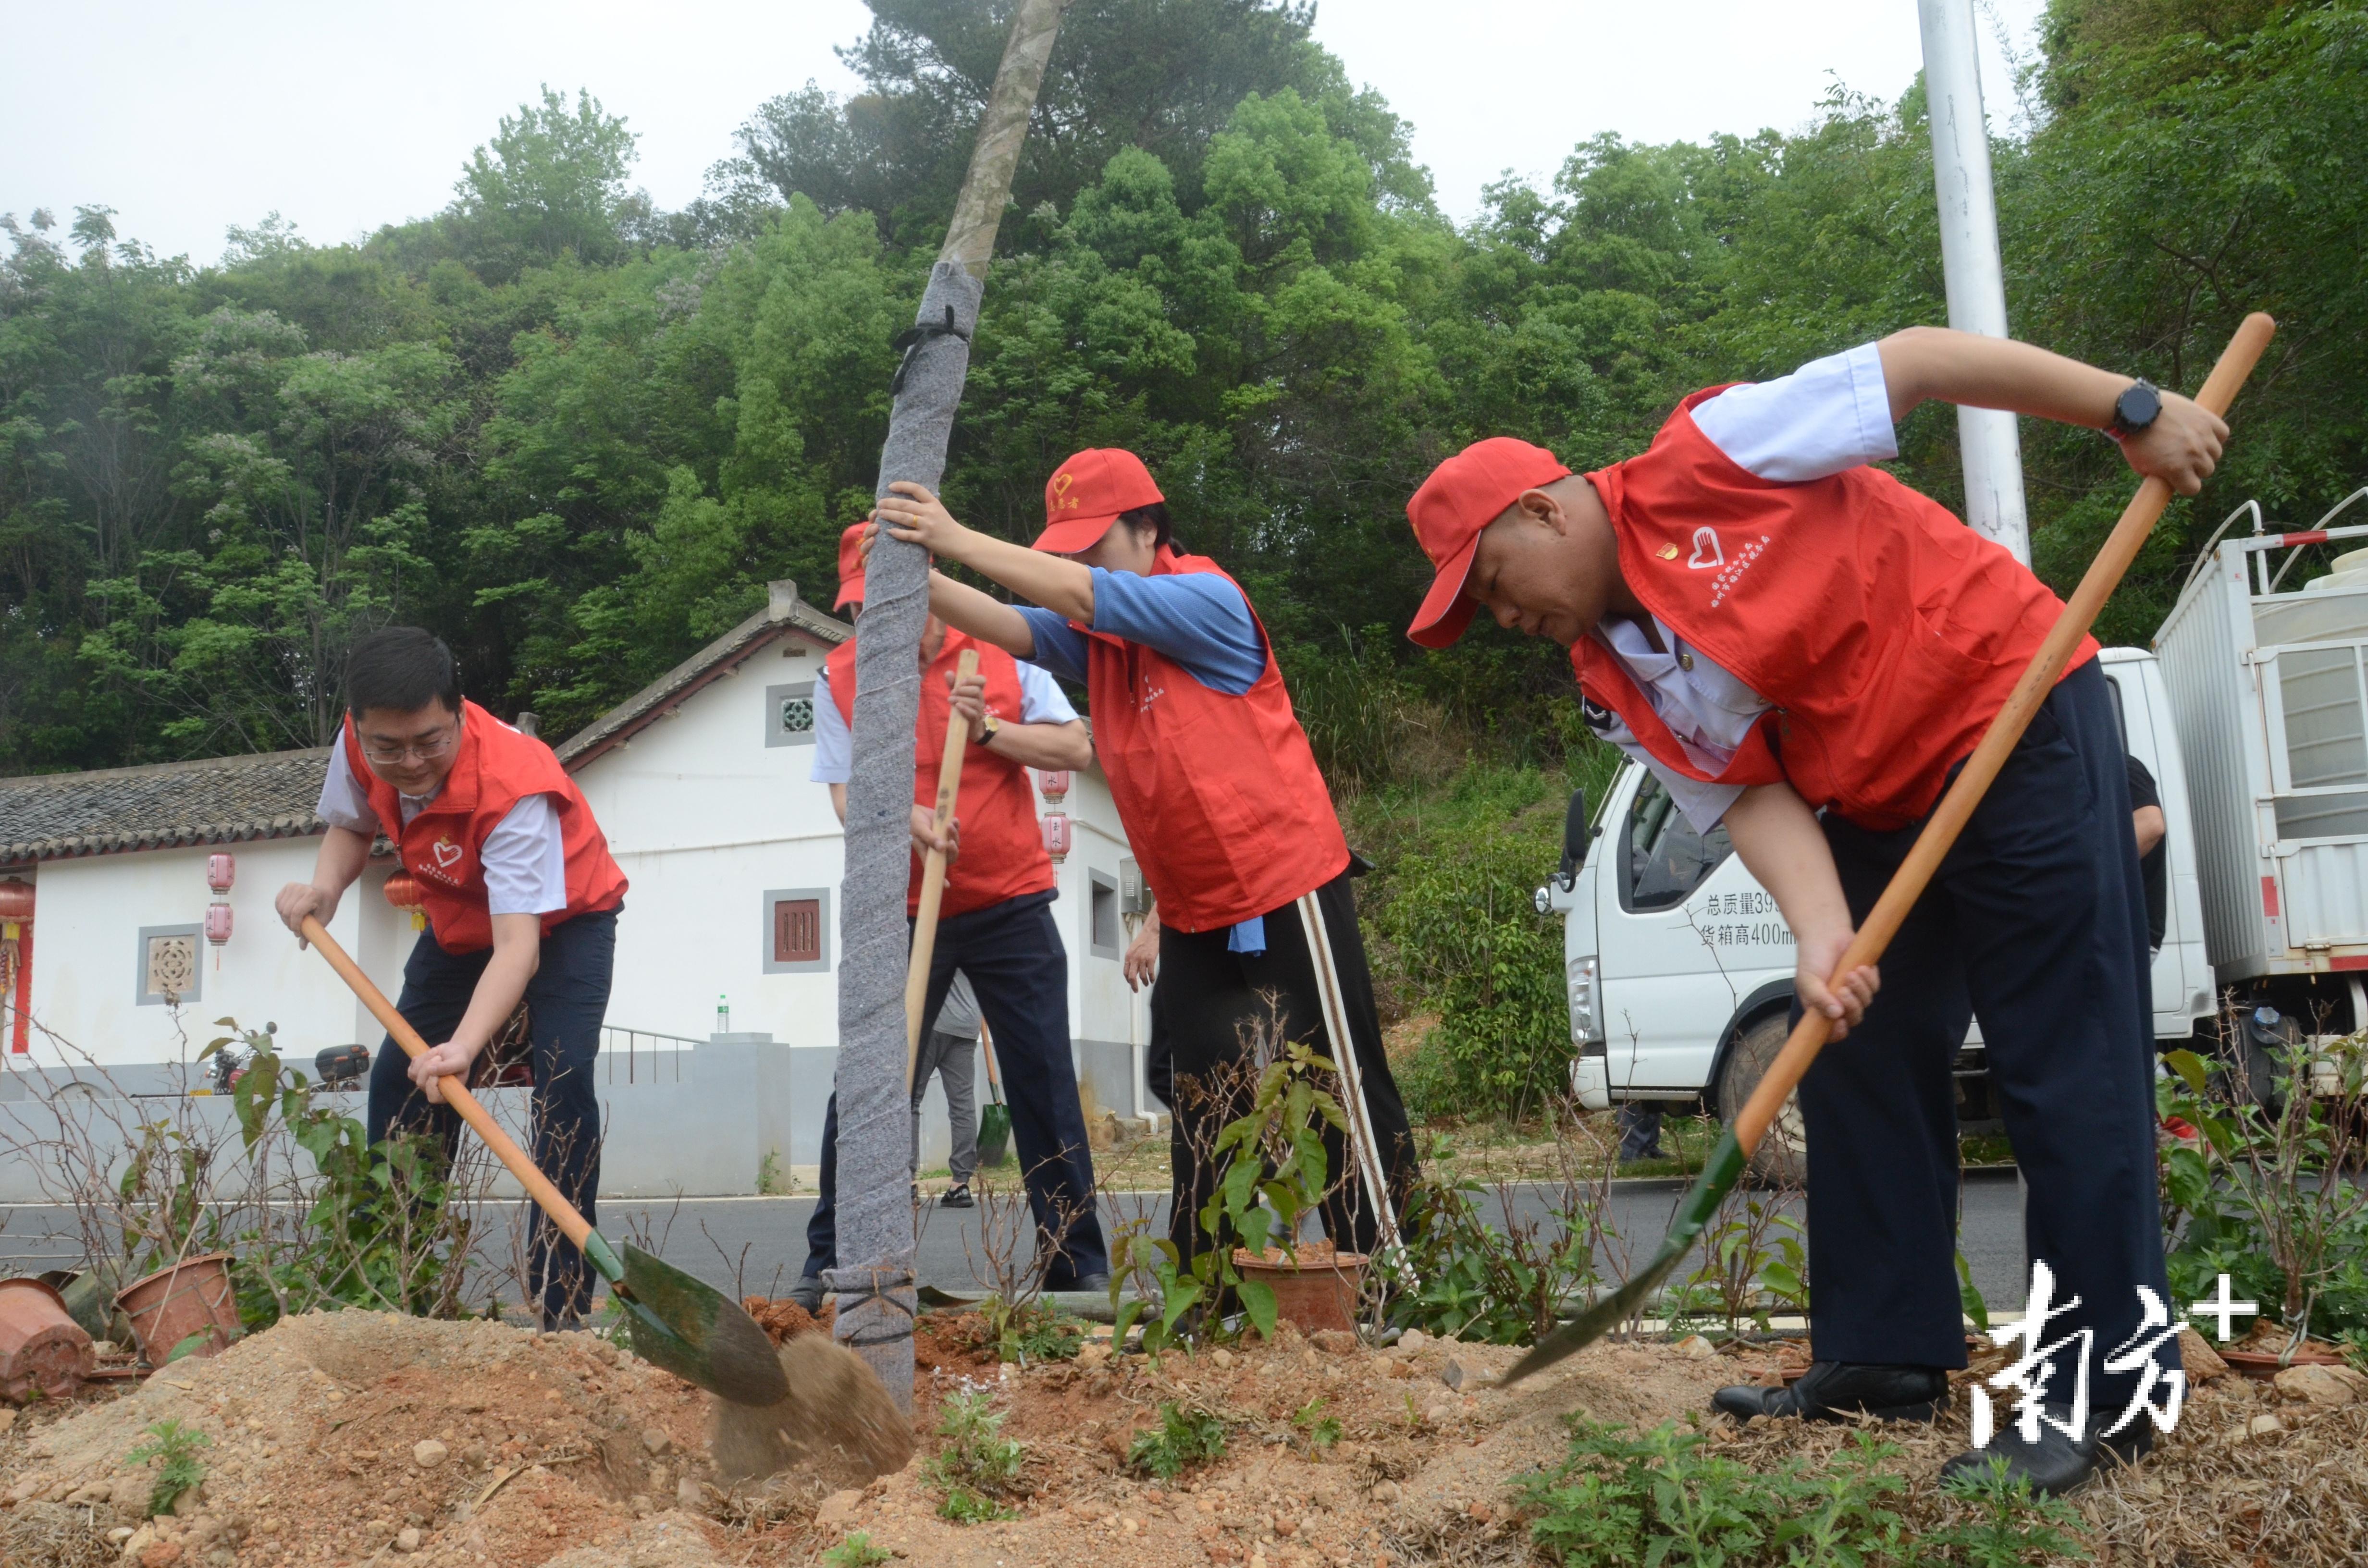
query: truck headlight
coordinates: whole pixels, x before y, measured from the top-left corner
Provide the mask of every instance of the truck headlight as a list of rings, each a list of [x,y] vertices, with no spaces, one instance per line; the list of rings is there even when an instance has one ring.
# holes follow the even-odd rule
[[[1567,988],[1572,1036],[1575,1044],[1582,1046],[1603,1039],[1600,1015],[1598,959],[1595,955],[1569,960],[1567,966]]]

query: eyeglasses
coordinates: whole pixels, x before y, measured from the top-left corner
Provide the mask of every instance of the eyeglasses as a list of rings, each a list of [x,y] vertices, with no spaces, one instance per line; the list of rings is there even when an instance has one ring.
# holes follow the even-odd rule
[[[365,739],[361,744],[365,757],[372,763],[392,766],[414,757],[423,761],[431,761],[440,757],[452,749],[459,737],[459,727],[457,723],[447,727],[443,734],[432,740],[386,748]]]

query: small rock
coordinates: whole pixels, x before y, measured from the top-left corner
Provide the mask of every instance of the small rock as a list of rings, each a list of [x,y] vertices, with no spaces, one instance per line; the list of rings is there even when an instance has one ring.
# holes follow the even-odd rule
[[[135,1531],[132,1527],[117,1527],[108,1531],[108,1540],[120,1549],[134,1535]]]
[[[1706,1338],[1699,1334],[1692,1334],[1679,1341],[1674,1347],[1679,1354],[1693,1359],[1716,1356],[1716,1349]]]
[[[85,1483],[76,1488],[64,1500],[70,1506],[85,1506],[107,1500],[112,1495],[113,1482],[102,1480]]]
[[[423,1540],[423,1533],[418,1528],[406,1526],[397,1533],[394,1544],[396,1551],[406,1553],[418,1551]]]
[[[2255,1437],[2264,1437],[2283,1432],[2287,1429],[2283,1420],[2274,1415],[2263,1414],[2251,1418],[2246,1428],[2248,1435]]]
[[[1466,1509],[1467,1516],[1477,1523],[1487,1524],[1494,1518],[1493,1509],[1486,1502],[1474,1500]]]
[[[137,1562],[141,1554],[157,1539],[153,1527],[143,1525],[132,1530],[125,1539],[120,1548],[120,1555],[124,1561]]]
[[[1384,1377],[1388,1379],[1407,1379],[1414,1375],[1413,1368],[1404,1360],[1393,1360],[1385,1364]]]
[[[423,1469],[433,1469],[444,1464],[450,1451],[443,1442],[431,1438],[422,1440],[414,1446],[412,1455],[416,1465]]]
[[[1358,1336],[1350,1331],[1336,1329],[1322,1329],[1315,1332],[1309,1337],[1314,1346],[1333,1355],[1348,1355],[1359,1347]]]
[[[1080,1346],[1076,1359],[1081,1367],[1088,1369],[1099,1366],[1110,1358],[1112,1347],[1105,1341],[1090,1341]]]
[[[1278,1516],[1272,1520],[1272,1533],[1279,1538],[1289,1538],[1298,1530],[1298,1522],[1294,1517]]]
[[[816,1526],[825,1528],[837,1528],[844,1526],[852,1517],[862,1497],[862,1493],[855,1490],[843,1490],[827,1495],[816,1509],[815,1519]]]
[[[1338,1502],[1338,1494],[1336,1489],[1328,1485],[1318,1485],[1312,1494],[1313,1500],[1319,1508],[1329,1510],[1335,1508]]]
[[[2183,1371],[2192,1386],[2216,1380],[2228,1372],[2228,1367],[2225,1360],[2203,1335],[2191,1326],[2182,1326],[2178,1336],[2178,1341]]]
[[[1393,1481],[1384,1480],[1376,1483],[1371,1490],[1371,1495],[1375,1502],[1386,1506],[1395,1506],[1401,1501],[1402,1491],[1398,1483]]]
[[[675,1489],[675,1495],[677,1506],[686,1509],[697,1509],[704,1500],[699,1481],[687,1473],[677,1480]]]
[[[654,1457],[664,1454],[670,1448],[672,1441],[670,1435],[661,1428],[653,1426],[643,1430],[641,1437],[643,1446],[648,1454]]]
[[[2322,1406],[2339,1406],[2351,1403],[2359,1396],[2354,1388],[2330,1367],[2316,1364],[2290,1366],[2278,1372],[2271,1384],[2282,1395]]]
[[[1427,1344],[1430,1342],[1430,1338],[1418,1329],[1410,1328],[1404,1333],[1397,1343],[1397,1347],[1408,1353],[1417,1352]]]
[[[325,1395],[326,1402],[332,1404],[343,1403],[345,1397],[343,1391],[332,1388]]]
[[[1456,1413],[1454,1405],[1444,1403],[1431,1404],[1424,1413],[1423,1419],[1425,1424],[1436,1427],[1453,1418]]]
[[[1474,1381],[1475,1374],[1458,1359],[1451,1358],[1440,1372],[1440,1379],[1451,1390],[1461,1391],[1467,1381]]]
[[[1230,1369],[1234,1362],[1234,1357],[1230,1351],[1221,1346],[1212,1351],[1212,1358],[1213,1365],[1221,1370]]]
[[[139,1553],[136,1560],[140,1568],[171,1568],[181,1561],[184,1554],[182,1547],[176,1542],[156,1540]]]

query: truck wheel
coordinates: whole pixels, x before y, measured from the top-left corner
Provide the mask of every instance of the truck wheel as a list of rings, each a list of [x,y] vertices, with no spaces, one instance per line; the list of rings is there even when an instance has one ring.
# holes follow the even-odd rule
[[[1721,1071],[1717,1095],[1723,1119],[1731,1126],[1781,1050],[1789,1033],[1789,1017],[1784,1011],[1768,1012],[1740,1032]],[[1805,1187],[1806,1180],[1804,1127],[1795,1090],[1749,1160],[1749,1174],[1762,1184],[1772,1187]]]

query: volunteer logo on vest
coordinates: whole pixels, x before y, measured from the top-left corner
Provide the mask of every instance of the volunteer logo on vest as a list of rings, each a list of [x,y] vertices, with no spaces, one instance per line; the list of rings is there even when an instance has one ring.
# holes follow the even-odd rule
[[[1762,535],[1758,542],[1746,545],[1734,564],[1724,569],[1713,581],[1713,592],[1710,602],[1711,608],[1715,608],[1730,595],[1744,574],[1761,554],[1770,542],[1770,536]]]
[[[1146,709],[1166,695],[1167,689],[1164,686],[1152,685],[1146,677],[1143,684],[1137,705],[1138,709]]]
[[[433,864],[424,863],[415,868],[418,872],[454,887],[461,886],[461,879],[454,872],[466,853],[447,833],[439,835],[428,847]]]
[[[1696,528],[1692,537],[1693,553],[1688,562],[1689,568],[1694,570],[1724,566],[1725,559],[1718,536],[1713,528],[1705,526]]]

